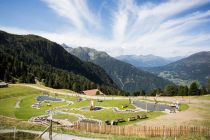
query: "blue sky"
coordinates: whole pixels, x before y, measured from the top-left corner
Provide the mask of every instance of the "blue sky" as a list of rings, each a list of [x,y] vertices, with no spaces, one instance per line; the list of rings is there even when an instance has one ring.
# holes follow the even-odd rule
[[[210,51],[210,0],[126,0],[0,0],[0,29],[11,33],[20,34],[36,34],[47,38],[60,44],[64,43],[70,46],[76,47],[79,46],[85,46],[108,52],[110,55],[115,56],[129,54],[141,55],[152,54],[165,57],[180,56],[188,55],[200,51]]]

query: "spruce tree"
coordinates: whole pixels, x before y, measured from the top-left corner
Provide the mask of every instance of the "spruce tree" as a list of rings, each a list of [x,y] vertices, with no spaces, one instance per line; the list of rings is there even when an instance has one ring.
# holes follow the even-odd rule
[[[193,96],[196,95],[200,95],[200,91],[198,87],[198,84],[196,82],[192,82],[191,86],[190,84],[189,95]]]

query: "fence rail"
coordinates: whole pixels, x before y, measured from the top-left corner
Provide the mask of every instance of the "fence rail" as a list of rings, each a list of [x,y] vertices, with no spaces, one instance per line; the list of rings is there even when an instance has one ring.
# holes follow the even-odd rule
[[[86,132],[98,133],[105,134],[121,135],[128,136],[135,136],[150,137],[161,136],[159,137],[170,136],[193,136],[191,135],[199,136],[203,135],[208,136],[210,136],[210,128],[208,127],[187,126],[178,126],[174,127],[164,126],[140,126],[142,125],[134,126],[121,126],[105,125],[85,123],[75,123],[74,128],[75,129]]]

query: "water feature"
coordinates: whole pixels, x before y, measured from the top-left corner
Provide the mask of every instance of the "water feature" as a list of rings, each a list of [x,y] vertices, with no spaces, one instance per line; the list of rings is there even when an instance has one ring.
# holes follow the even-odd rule
[[[39,96],[35,99],[40,102],[45,101],[56,101],[59,102],[64,100],[60,98],[57,98],[49,96]]]
[[[157,103],[158,104],[155,103],[143,101],[134,101],[133,104],[140,108],[144,109],[145,111],[147,109],[149,111],[165,111],[165,109],[171,109],[170,105]]]

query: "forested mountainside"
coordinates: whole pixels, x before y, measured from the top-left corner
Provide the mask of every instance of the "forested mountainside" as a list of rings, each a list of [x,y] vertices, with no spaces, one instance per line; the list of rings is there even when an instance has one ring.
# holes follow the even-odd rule
[[[142,90],[149,91],[156,88],[162,88],[166,85],[171,83],[169,81],[162,78],[160,78],[148,72],[143,71],[137,68],[130,64],[123,62],[112,57],[107,54],[107,53],[99,51],[89,48],[85,47],[71,48],[64,46],[62,46],[72,54],[87,62],[92,62],[102,67],[118,86],[122,89],[126,91],[133,92]]]
[[[70,54],[61,46],[44,38],[38,36],[32,35],[15,35],[0,31],[0,79],[9,82],[15,82],[34,83],[36,79],[42,81],[45,85],[56,88],[65,88],[72,89],[76,91],[87,89],[96,88],[100,88],[108,94],[119,94],[120,91],[117,86],[101,67],[91,63],[82,61],[76,57]]]
[[[172,81],[177,84],[186,84],[190,83],[195,80],[199,81],[201,85],[202,84],[205,84],[210,76],[210,51],[205,51],[207,52],[202,52],[196,53],[190,56],[165,66],[149,68],[145,68],[145,70],[156,74],[162,77]]]

